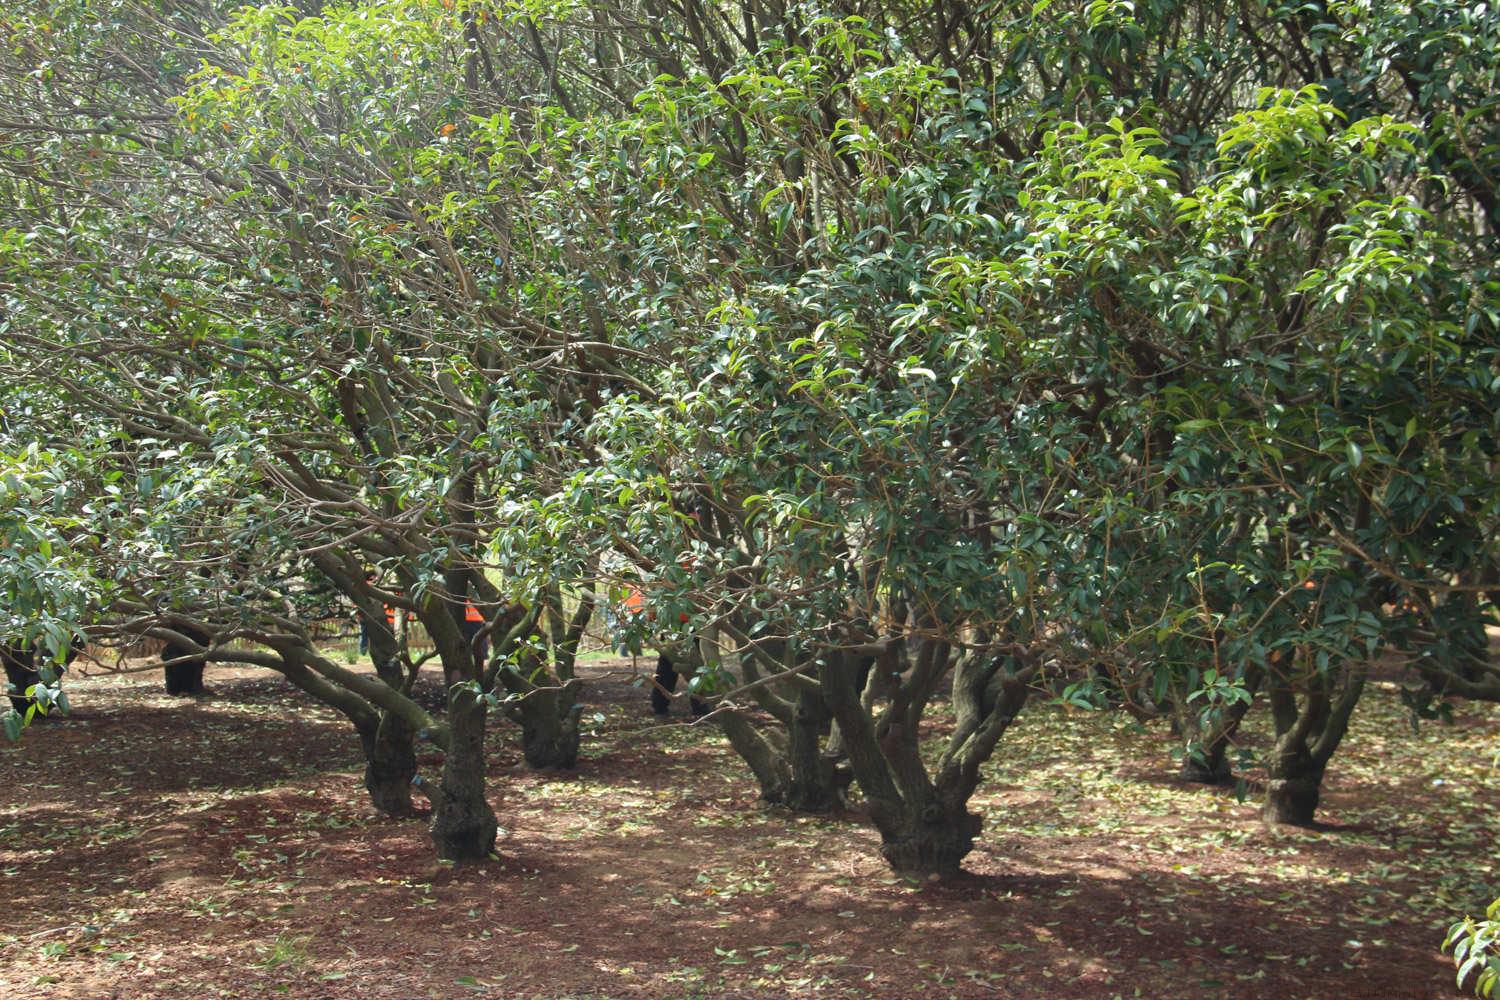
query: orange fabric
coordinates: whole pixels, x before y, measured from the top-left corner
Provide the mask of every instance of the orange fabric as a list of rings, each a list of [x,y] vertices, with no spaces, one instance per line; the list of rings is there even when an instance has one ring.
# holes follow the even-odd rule
[[[638,615],[645,611],[645,605],[642,591],[637,587],[631,585],[623,604],[623,608],[628,613]],[[680,622],[687,623],[691,617],[685,612],[680,614]],[[647,615],[649,620],[654,620],[654,612]]]
[[[385,606],[385,615],[388,623],[393,629],[395,625],[396,615],[395,609],[389,606]]]
[[[465,617],[466,622],[482,622],[485,620],[483,616],[473,604],[466,604]]]

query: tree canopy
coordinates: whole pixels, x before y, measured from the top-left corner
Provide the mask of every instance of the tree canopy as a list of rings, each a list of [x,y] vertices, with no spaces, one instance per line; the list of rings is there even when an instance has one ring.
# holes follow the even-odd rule
[[[441,857],[483,859],[496,837],[482,772],[488,714],[515,721],[534,767],[576,766],[580,636],[636,592],[642,613],[607,616],[620,648],[658,647],[681,666],[770,801],[816,812],[861,795],[898,872],[951,876],[981,830],[966,804],[1030,698],[1172,718],[1190,778],[1225,780],[1237,722],[1260,701],[1274,718],[1275,746],[1264,753],[1268,819],[1305,825],[1373,668],[1400,670],[1414,715],[1436,716],[1450,697],[1500,700],[1500,668],[1485,642],[1500,602],[1500,193],[1500,14],[1469,3],[963,3],[419,0],[251,5],[120,0],[22,0],[0,17],[0,536],[0,636],[25,646],[155,636],[208,656],[269,667],[346,716],[360,736],[376,805],[406,814],[419,739],[444,751],[432,833]],[[319,647],[318,623],[352,606],[369,627],[375,673],[349,669]],[[440,712],[420,704],[412,685],[429,658],[439,661],[449,694]],[[404,642],[408,619],[432,636],[430,657]]]

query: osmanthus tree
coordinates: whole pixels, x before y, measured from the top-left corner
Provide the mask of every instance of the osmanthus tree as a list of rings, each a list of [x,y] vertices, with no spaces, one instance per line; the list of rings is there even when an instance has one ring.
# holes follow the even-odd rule
[[[713,344],[683,389],[662,483],[696,495],[650,529],[665,547],[640,562],[663,578],[662,622],[687,601],[700,615],[682,631],[732,638],[740,685],[789,732],[783,739],[745,731],[738,740],[770,795],[823,804],[831,776],[807,737],[836,689],[792,677],[838,652],[879,653],[870,631],[833,625],[850,614],[879,619],[882,598],[908,615],[912,596],[869,577],[896,565],[879,534],[844,508],[878,472],[850,462],[867,451],[856,438],[932,412],[872,405],[854,417],[826,400],[865,391],[864,375],[884,361],[887,386],[932,373],[958,407],[977,370],[946,378],[963,348],[944,339],[961,329],[1021,396],[1009,418],[1046,427],[1004,471],[990,470],[982,526],[1035,520],[1036,538],[1053,535],[1041,580],[1055,633],[1147,664],[1157,688],[1195,722],[1199,774],[1220,776],[1224,746],[1255,687],[1266,691],[1277,729],[1267,814],[1275,820],[1310,823],[1322,774],[1345,732],[1373,655],[1405,640],[1390,612],[1394,581],[1418,582],[1436,594],[1480,592],[1458,561],[1439,567],[1493,512],[1487,495],[1468,516],[1461,495],[1435,488],[1411,511],[1384,504],[1386,453],[1369,460],[1375,413],[1414,438],[1439,429],[1457,393],[1466,425],[1491,426],[1493,316],[1457,292],[1488,270],[1454,234],[1465,206],[1425,197],[1442,186],[1414,124],[1380,114],[1353,119],[1323,90],[1261,92],[1227,68],[1275,69],[1258,43],[1234,47],[1196,102],[1170,83],[1193,63],[1179,49],[1158,66],[1129,60],[1151,50],[1141,22],[1122,15],[1095,26],[1118,73],[1069,87],[1069,108],[1092,104],[1096,124],[1056,126],[1035,136],[1029,165],[996,157],[985,142],[959,167],[974,133],[998,145],[1015,106],[1040,107],[1024,67],[1038,49],[1020,46],[1014,104],[929,101],[911,119],[941,131],[942,151],[921,149],[922,130],[902,128],[901,96],[859,101],[866,76],[828,67],[840,47],[834,27],[805,46],[760,51],[780,61],[642,96],[662,109],[659,127],[702,140],[716,121],[736,123],[735,157],[778,156],[746,174],[683,171],[687,198],[731,219],[736,204],[712,186],[755,178],[739,205],[773,206],[764,268],[737,267],[706,286],[734,289],[698,322],[697,342]],[[1451,489],[1475,495],[1474,472],[1490,468],[1489,435],[1451,436],[1461,470]],[[923,476],[923,463],[905,456],[879,484],[904,518],[941,511],[939,490],[915,507],[891,483]],[[1000,451],[967,416],[921,443],[924,459],[947,458],[971,438]],[[852,48],[885,85],[913,64],[883,64],[879,40],[843,24]],[[952,842],[915,861],[950,871],[964,848],[955,810],[929,809]],[[1013,565],[979,543],[983,568],[947,589],[967,596]],[[1421,574],[1373,561],[1355,533],[1418,562]],[[1484,612],[1479,602],[1442,602],[1472,636]],[[912,239],[889,216],[915,203],[925,215]],[[874,150],[892,165],[891,176],[861,174],[860,154]],[[1420,445],[1395,450],[1423,479],[1431,474]],[[1006,330],[1031,333],[1033,352],[1004,353]],[[1057,513],[1016,502],[1014,496],[1059,497]],[[743,345],[759,338],[786,352],[776,362]],[[897,802],[874,767],[865,793]],[[1258,26],[1295,31],[1296,19],[1268,15]],[[874,325],[911,354],[881,352]],[[714,405],[717,384],[732,385],[733,405]],[[1003,180],[973,195],[986,169]],[[802,571],[777,580],[777,557]],[[1142,90],[1153,67],[1167,85]],[[942,553],[928,532],[927,566]],[[840,119],[841,101],[863,111]],[[879,143],[884,127],[903,147]]]
[[[462,17],[436,4],[349,7],[309,21],[284,10],[247,10],[216,33],[199,24],[174,35],[142,6],[96,30],[85,3],[34,10],[37,43],[16,48],[5,77],[12,106],[41,109],[6,149],[8,381],[23,386],[50,372],[51,414],[90,413],[162,466],[131,478],[149,504],[135,530],[174,537],[156,568],[123,556],[117,564],[140,601],[120,627],[207,632],[216,640],[245,637],[270,650],[265,663],[352,716],[372,755],[382,807],[405,812],[413,734],[424,730],[445,746],[444,778],[434,789],[433,837],[443,857],[483,857],[494,843],[495,819],[484,793],[484,734],[492,684],[518,677],[504,706],[522,716],[536,708],[544,755],[576,756],[576,711],[531,669],[541,657],[569,663],[586,619],[576,613],[558,628],[562,583],[586,582],[590,553],[559,535],[572,561],[545,559],[539,537],[512,561],[516,533],[495,528],[549,488],[535,457],[588,425],[587,405],[629,375],[614,344],[565,331],[590,328],[592,299],[555,281],[529,205],[577,206],[527,179],[525,134],[503,103],[464,89],[477,65]],[[378,677],[357,674],[316,653],[308,626],[283,601],[284,583],[315,572],[341,590],[371,623]],[[382,626],[386,606],[416,617],[434,640],[450,688],[446,720],[439,726],[409,696],[419,665]],[[486,613],[492,657],[483,663],[459,626],[469,602]],[[449,143],[467,110],[487,110],[475,150]],[[101,87],[115,114],[106,122],[74,99],[84,86]],[[194,83],[171,71],[188,55],[210,57]],[[172,43],[160,59],[132,59],[153,44]],[[68,423],[53,418],[38,434],[66,436]],[[235,595],[233,616],[218,598]]]
[[[535,767],[573,767],[579,753],[576,648],[594,608],[593,577],[600,544],[588,536],[588,508],[573,509],[565,485],[594,459],[586,434],[601,404],[622,391],[651,400],[651,373],[662,362],[635,333],[635,299],[599,293],[628,283],[632,267],[629,227],[640,205],[624,191],[630,167],[617,156],[627,124],[575,116],[532,95],[546,68],[530,79],[513,40],[503,32],[489,45],[478,34],[493,17],[483,5],[393,4],[326,11],[321,19],[303,19],[282,8],[242,13],[221,38],[236,56],[205,68],[179,107],[185,121],[224,158],[223,173],[246,157],[282,182],[232,200],[239,227],[260,233],[264,260],[273,258],[288,214],[313,190],[334,237],[277,266],[303,287],[318,289],[321,322],[349,332],[363,358],[344,366],[339,398],[343,425],[377,443],[390,402],[350,404],[346,391],[386,356],[418,357],[388,394],[398,406],[419,398],[432,416],[423,430],[450,435],[431,445],[419,437],[382,445],[391,455],[436,456],[449,465],[426,481],[457,492],[464,512],[447,551],[464,565],[447,571],[446,590],[487,611],[492,654],[475,678],[481,692],[521,726],[524,756]],[[376,64],[400,50],[395,82]],[[352,567],[333,567],[319,562],[329,577],[348,580]],[[488,697],[497,682],[506,697]],[[515,67],[502,78],[496,64]]]
[[[74,551],[65,497],[73,487],[70,462],[33,445],[13,452],[12,419],[0,423],[0,544],[6,554],[0,561],[0,648],[11,698],[0,710],[0,724],[12,742],[36,716],[68,711],[67,695],[60,682],[64,663],[81,652],[82,629],[103,590]],[[24,405],[21,393],[8,397],[17,410]],[[22,703],[25,711],[15,711],[16,702]]]
[[[5,106],[25,110],[0,152],[8,385],[47,385],[57,413],[92,415],[166,471],[131,469],[143,537],[171,522],[162,575],[119,555],[152,627],[206,624],[294,654],[318,696],[363,699],[398,775],[421,728],[448,742],[434,834],[445,856],[482,856],[494,835],[482,779],[485,714],[499,703],[522,718],[531,762],[566,761],[576,742],[569,669],[607,544],[633,561],[666,628],[727,674],[720,717],[770,793],[817,808],[838,798],[834,758],[845,753],[899,869],[951,873],[978,829],[965,802],[1038,669],[1101,652],[1161,669],[1185,703],[1204,679],[1217,704],[1245,703],[1232,679],[1257,669],[1283,727],[1294,800],[1337,742],[1359,684],[1359,649],[1395,636],[1381,615],[1394,586],[1412,599],[1414,641],[1438,650],[1449,614],[1472,625],[1492,591],[1494,508],[1485,489],[1494,317],[1461,290],[1490,282],[1484,241],[1456,238],[1463,222],[1488,234],[1485,63],[1467,51],[1458,4],[1432,4],[1443,26],[1412,62],[1387,8],[1158,4],[842,4],[838,12],[762,3],[395,3],[219,11],[55,0],[6,12]],[[319,658],[279,595],[315,569],[377,624],[375,679]],[[378,626],[387,605],[413,614],[434,638],[450,687],[445,729],[408,698],[419,666]],[[952,688],[957,726],[934,771],[920,753],[921,722],[941,683]],[[470,601],[484,612],[495,652],[482,664],[458,624]],[[1446,437],[1425,395],[1439,386],[1464,408],[1465,433]],[[1484,682],[1463,657],[1427,656],[1422,669]],[[164,502],[195,495],[202,532]],[[767,708],[785,736],[734,707]],[[1415,470],[1386,484],[1387,454]],[[245,598],[228,617],[217,594]]]
[[[130,482],[149,500],[136,531],[171,535],[157,558],[118,564],[139,602],[121,628],[165,629],[187,639],[219,633],[218,610],[202,594],[234,576],[269,585],[275,570],[299,554],[297,548],[227,551],[224,538],[195,538],[185,516],[209,483],[231,504],[245,495],[265,498],[268,523],[291,526],[281,538],[315,547],[326,541],[306,501],[331,502],[315,470],[370,472],[350,433],[336,429],[343,414],[326,370],[338,341],[321,351],[315,345],[312,315],[298,294],[277,299],[247,291],[246,280],[271,274],[278,258],[255,259],[255,236],[211,209],[220,196],[214,177],[244,193],[243,179],[192,168],[191,130],[178,127],[168,98],[177,78],[141,80],[124,69],[102,90],[124,121],[102,123],[93,109],[70,108],[79,80],[95,86],[104,67],[140,65],[124,56],[151,40],[149,16],[91,34],[86,6],[37,12],[42,28],[5,77],[17,105],[40,109],[26,131],[45,140],[46,157],[32,154],[19,132],[7,152],[10,236],[5,271],[11,384],[52,371],[53,419],[37,421],[37,434],[61,435],[70,429],[60,415],[82,411],[114,424],[133,449],[145,447],[162,468],[140,468]],[[483,761],[472,734],[483,729],[483,710],[467,710],[474,697],[449,716],[461,753],[448,755],[452,775],[444,783],[434,824],[441,854],[483,857],[493,840],[494,820],[482,792]],[[401,602],[427,608],[435,637],[456,660],[468,651],[451,616],[445,632],[431,582],[444,559],[417,555],[438,548],[430,532],[398,518],[403,504],[389,493],[366,507],[353,495],[350,506],[388,517],[391,526],[372,548],[405,564],[391,572],[407,584]],[[398,715],[427,721],[389,676],[364,686]],[[351,675],[325,663],[323,671],[343,689],[358,688]],[[409,808],[404,789],[376,799],[395,812]],[[367,616],[383,621],[377,593],[363,591]],[[389,721],[379,729],[409,745],[414,725],[402,734]],[[341,553],[351,563],[365,552],[345,547]],[[258,308],[269,300],[288,307],[285,311]],[[130,131],[144,124],[155,129],[148,137]],[[126,526],[107,524],[112,539]],[[386,672],[401,669],[387,657]],[[40,63],[49,71],[24,73]]]
[[[1278,742],[1268,757],[1268,819],[1311,823],[1322,775],[1341,741],[1375,655],[1417,641],[1426,663],[1454,661],[1453,644],[1482,634],[1483,602],[1446,599],[1481,589],[1470,581],[1489,555],[1474,525],[1493,519],[1494,486],[1478,471],[1492,466],[1494,315],[1467,292],[1488,268],[1442,219],[1412,196],[1430,178],[1414,160],[1414,127],[1385,116],[1348,121],[1320,90],[1260,94],[1261,107],[1233,117],[1217,138],[1218,155],[1189,186],[1157,132],[1122,125],[1059,134],[1027,186],[1030,208],[1076,331],[1112,348],[1097,355],[1106,391],[1136,402],[1106,411],[1139,486],[1110,537],[1115,572],[1143,587],[1145,609],[1114,616],[1116,636],[1136,633],[1170,659],[1165,674],[1193,671],[1224,689],[1220,709],[1203,719],[1209,742],[1200,759],[1209,777],[1220,771],[1221,742],[1257,687],[1269,701]],[[1410,618],[1422,607],[1445,618],[1444,635],[1413,636]],[[1213,694],[1195,681],[1175,689],[1186,701]],[[1162,558],[1167,550],[1183,554],[1176,574]],[[1111,489],[1107,467],[1090,492]]]
[[[595,427],[609,461],[594,478],[602,490],[621,483],[646,502],[619,525],[617,545],[642,571],[656,629],[697,648],[704,667],[699,690],[719,694],[712,714],[755,773],[766,798],[806,809],[828,808],[840,799],[840,758],[863,792],[893,868],[918,875],[953,875],[980,827],[967,805],[986,761],[1014,720],[1044,662],[1067,655],[1064,596],[1052,582],[1072,557],[1057,541],[1058,527],[1077,520],[1068,480],[1090,416],[1067,387],[1068,361],[1007,316],[990,323],[960,322],[932,280],[962,248],[988,247],[996,257],[1020,237],[1001,222],[1018,175],[987,149],[989,126],[941,70],[909,57],[857,20],[814,25],[794,44],[768,42],[720,80],[660,80],[637,100],[641,141],[679,152],[681,200],[699,213],[675,240],[751,241],[698,282],[690,274],[670,296],[682,335],[675,348],[676,383],[655,408],[621,399]],[[942,691],[950,694],[956,721],[929,760],[930,718]],[[737,122],[732,155],[686,141]],[[741,212],[760,213],[748,234],[728,222]],[[1023,263],[1015,273],[1019,290],[1037,273]],[[827,119],[829,106],[849,109],[850,117]]]
[[[1409,236],[1400,187],[1420,184],[1421,137],[1380,117],[1356,119],[1342,146],[1325,142],[1329,99],[1246,122],[1232,116],[1258,107],[1257,83],[1301,82],[1327,62],[1305,52],[1303,14],[1254,4],[1230,11],[1197,7],[1060,4],[954,20],[944,32],[915,17],[893,32],[874,8],[866,21],[794,23],[779,39],[703,14],[699,73],[686,64],[639,98],[641,149],[675,166],[679,225],[670,232],[637,234],[640,244],[673,252],[697,239],[722,248],[707,273],[677,272],[653,305],[712,354],[682,349],[688,373],[670,412],[640,407],[608,444],[617,455],[661,429],[670,457],[615,478],[632,490],[654,474],[664,506],[633,541],[640,569],[656,579],[659,628],[695,609],[678,642],[712,631],[731,637],[736,678],[778,724],[761,733],[724,711],[769,797],[821,807],[833,799],[838,783],[818,745],[828,701],[796,677],[830,647],[828,607],[801,614],[785,595],[830,594],[797,576],[772,581],[764,523],[745,520],[779,476],[790,476],[777,518],[827,573],[852,579],[872,534],[839,506],[851,497],[822,483],[863,482],[871,470],[839,463],[860,452],[848,441],[814,449],[818,462],[801,462],[793,444],[761,466],[755,448],[803,433],[821,442],[839,409],[806,401],[885,363],[888,382],[943,369],[954,357],[865,352],[873,317],[901,347],[923,345],[939,323],[964,329],[1012,383],[1035,386],[1016,411],[1047,429],[1017,466],[1044,472],[1068,507],[1035,529],[1064,534],[1043,578],[1078,622],[1146,594],[1163,574],[1174,583],[1157,614],[1115,618],[1125,628],[1071,641],[1143,661],[1197,718],[1194,699],[1229,710],[1200,720],[1219,751],[1267,665],[1290,678],[1275,696],[1294,760],[1331,754],[1357,694],[1382,594],[1376,580],[1300,524],[1311,499],[1283,488],[1301,474],[1188,455],[1202,417],[1174,383],[1227,388],[1189,367],[1214,320],[1229,313],[1222,335],[1209,341],[1220,357],[1278,336],[1297,342],[1304,289],[1338,213],[1323,203],[1358,208],[1359,226],[1380,235],[1365,195],[1385,196]],[[1337,174],[1262,215],[1257,192],[1288,179],[1300,129]],[[1394,257],[1411,247],[1369,244],[1351,227],[1332,252],[1411,284]],[[1185,194],[1199,187],[1243,206],[1229,244]],[[1268,177],[1231,161],[1263,150],[1225,131],[1264,126],[1289,132],[1285,142],[1267,140]],[[844,605],[869,618],[886,601],[907,622],[907,596],[868,581]],[[1041,197],[1059,163],[1089,190],[1057,212]],[[996,328],[1037,332],[1037,352],[1004,356],[993,343]],[[759,337],[798,352],[767,363],[734,332],[759,323]],[[768,394],[711,406],[712,373],[741,393],[746,381]],[[1258,285],[1236,275],[1236,262],[1255,241],[1280,247],[1255,263]],[[754,435],[733,438],[720,410],[763,416]],[[1332,662],[1352,671],[1316,693],[1300,679]],[[1143,246],[1192,253],[1188,274],[1165,257],[1139,265]],[[734,474],[711,471],[726,440],[748,457]],[[1421,111],[1378,85],[1365,95],[1409,116]],[[1131,137],[1093,155],[1075,139],[1097,133]],[[898,418],[875,404],[850,424],[888,426]],[[963,285],[1000,276],[993,295],[973,302]],[[1340,324],[1376,310],[1331,303]],[[1292,651],[1263,645],[1294,627],[1300,641]],[[1123,301],[1110,268],[1139,283]],[[817,509],[821,539],[795,511]],[[879,643],[849,640],[841,646],[868,655]],[[1355,62],[1354,25],[1340,43]],[[1308,691],[1305,713],[1285,695]],[[1050,128],[1074,116],[1095,126]],[[1155,124],[1166,143],[1133,130]],[[1153,328],[1159,313],[1178,342]],[[917,331],[900,341],[899,316]],[[1061,478],[1047,465],[1073,463]]]

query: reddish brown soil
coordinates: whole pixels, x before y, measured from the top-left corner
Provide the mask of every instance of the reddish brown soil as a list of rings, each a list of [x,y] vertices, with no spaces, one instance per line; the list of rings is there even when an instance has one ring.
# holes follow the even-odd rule
[[[899,997],[1455,997],[1449,962],[1436,950],[1452,909],[1416,904],[1455,887],[1423,872],[1451,870],[1493,831],[1493,817],[1468,818],[1419,767],[1382,785],[1354,767],[1330,779],[1326,830],[1294,834],[1269,830],[1225,791],[1182,788],[1167,778],[1164,737],[1047,709],[1015,732],[1015,748],[1076,770],[1076,779],[1033,784],[999,762],[980,799],[987,827],[959,883],[916,886],[891,878],[877,854],[878,837],[857,815],[815,819],[757,807],[749,778],[710,730],[651,719],[642,690],[608,678],[592,684],[590,712],[604,715],[577,777],[525,774],[508,728],[494,728],[493,799],[505,830],[496,862],[460,869],[435,864],[422,822],[376,818],[360,788],[358,747],[349,727],[267,673],[210,668],[211,697],[195,701],[166,698],[155,674],[102,675],[72,682],[73,716],[40,723],[0,757],[0,998],[87,998],[765,997],[795,995]],[[1495,746],[1500,716],[1464,716],[1475,740]],[[1368,754],[1414,752],[1391,744]]]

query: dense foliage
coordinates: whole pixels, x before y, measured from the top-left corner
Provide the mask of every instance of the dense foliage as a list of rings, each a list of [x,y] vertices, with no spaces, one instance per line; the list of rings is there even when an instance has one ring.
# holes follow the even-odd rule
[[[484,858],[497,826],[482,780],[487,714],[515,720],[533,767],[575,767],[580,735],[574,660],[596,610],[640,592],[644,613],[610,615],[618,644],[668,650],[772,802],[827,811],[858,790],[898,872],[952,875],[980,829],[967,805],[1015,718],[1039,692],[1173,720],[1188,778],[1228,780],[1237,724],[1259,699],[1270,707],[1276,741],[1265,757],[1268,819],[1307,825],[1372,668],[1401,668],[1415,715],[1439,716],[1448,696],[1500,699],[1500,670],[1485,644],[1500,592],[1500,277],[1495,272],[1500,203],[1500,15],[1461,3],[718,3],[411,0],[259,7],[132,0],[26,0],[0,18],[0,298],[3,484],[0,628],[8,642],[154,636],[214,657],[267,666],[345,714],[360,735],[375,804],[407,814],[418,738],[443,748],[432,835],[442,857]],[[369,623],[375,675],[351,670],[320,651],[315,625],[342,601]],[[404,642],[407,619],[431,634],[449,693],[436,715],[411,696],[426,658]],[[930,725],[939,702],[952,706],[952,728]]]
[[[1496,953],[1500,940],[1500,898],[1488,908],[1486,919],[1467,918],[1451,927],[1445,946],[1451,948],[1459,970],[1457,978],[1460,986],[1471,985],[1478,996],[1492,998],[1500,987],[1500,953]]]

